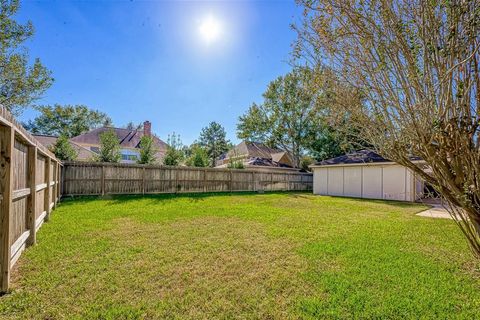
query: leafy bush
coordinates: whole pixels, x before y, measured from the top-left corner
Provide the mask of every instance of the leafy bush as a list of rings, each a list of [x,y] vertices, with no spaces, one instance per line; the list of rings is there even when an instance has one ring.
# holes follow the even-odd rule
[[[155,145],[153,137],[149,136],[143,136],[140,141],[140,157],[138,161],[139,164],[152,164],[156,162],[156,157],[157,149]]]
[[[210,160],[206,150],[203,148],[197,145],[193,145],[190,149],[190,156],[187,158],[186,163],[187,166],[196,167],[206,167],[210,164],[209,163]]]
[[[72,161],[77,159],[78,153],[72,146],[67,136],[63,135],[61,135],[57,140],[51,151],[53,152],[58,159],[66,161]]]
[[[168,143],[167,151],[163,160],[163,164],[166,165],[172,166],[176,166],[180,165],[184,158],[184,153],[182,149],[182,143],[179,135],[172,133],[173,134],[168,136],[167,145]]]
[[[96,158],[97,161],[102,162],[107,162],[118,163],[121,158],[119,141],[113,129],[110,129],[100,134],[100,147],[98,156]]]

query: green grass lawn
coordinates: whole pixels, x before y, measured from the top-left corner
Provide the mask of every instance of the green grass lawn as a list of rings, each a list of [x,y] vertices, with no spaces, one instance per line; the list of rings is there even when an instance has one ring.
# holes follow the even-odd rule
[[[322,197],[304,193],[275,193],[271,194],[255,194],[127,196],[100,199],[92,197],[63,201],[38,233],[38,245],[24,252],[14,271],[12,292],[0,298],[0,318],[30,319],[248,319],[401,318],[480,318],[480,262],[473,257],[460,232],[452,221],[414,216],[425,207],[405,203]]]

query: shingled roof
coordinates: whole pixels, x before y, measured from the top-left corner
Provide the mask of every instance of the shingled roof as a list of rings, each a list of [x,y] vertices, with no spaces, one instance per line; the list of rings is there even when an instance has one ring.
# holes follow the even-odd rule
[[[269,147],[261,143],[243,141],[240,143],[227,153],[226,158],[233,157],[244,156],[260,158],[270,159],[272,158],[272,154],[284,151],[279,149]]]
[[[117,136],[120,142],[120,147],[125,148],[139,148],[139,144],[141,139],[144,135],[144,130],[134,130],[122,128],[102,127],[100,128],[94,129],[81,135],[72,138],[71,141],[80,144],[96,145],[100,145],[100,135],[105,132],[109,130],[113,130]],[[154,135],[152,135],[156,145],[160,150],[158,151],[163,151],[167,149],[167,144],[163,141]]]
[[[90,159],[94,157],[95,153],[71,141],[69,141],[70,145],[76,150],[78,158],[81,159]],[[36,134],[32,135],[43,145],[49,149],[50,150],[56,143],[58,139],[58,137],[57,136],[45,135],[34,135]]]
[[[352,164],[373,163],[388,162],[392,162],[392,161],[384,158],[378,154],[371,150],[360,150],[340,156],[318,162],[314,165],[324,166],[325,165]]]

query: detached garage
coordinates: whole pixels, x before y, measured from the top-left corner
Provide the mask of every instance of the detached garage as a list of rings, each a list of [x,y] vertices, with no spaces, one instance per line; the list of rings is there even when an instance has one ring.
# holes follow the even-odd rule
[[[384,158],[372,151],[368,150],[360,151],[323,161],[311,166],[313,172],[314,184],[313,188],[314,194],[336,196],[355,197],[362,198],[392,200],[409,201],[413,202],[423,197],[424,184],[415,174],[405,167]]]

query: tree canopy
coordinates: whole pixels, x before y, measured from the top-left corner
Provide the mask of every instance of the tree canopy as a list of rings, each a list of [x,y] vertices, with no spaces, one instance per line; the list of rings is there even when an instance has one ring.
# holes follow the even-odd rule
[[[55,135],[56,136],[64,135],[70,138],[76,136],[77,136],[90,130],[101,126],[106,123],[111,123],[111,119],[105,113],[95,110],[90,109],[86,106],[82,105],[64,105],[54,104],[56,105],[37,106],[36,109],[41,113],[33,120],[25,124],[26,129],[35,134]]]
[[[229,142],[226,138],[226,132],[223,126],[216,122],[211,122],[208,126],[203,128],[200,134],[198,144],[205,149],[210,159],[210,166],[214,167],[216,161],[220,155],[229,150]]]
[[[25,108],[29,107],[32,103],[40,98],[53,82],[50,71],[44,67],[38,58],[34,60],[33,64],[29,65],[29,59],[28,50],[22,44],[34,34],[33,24],[29,21],[22,25],[13,19],[19,8],[19,0],[1,0],[0,5],[0,104],[7,108],[10,112],[16,116],[20,115]]]
[[[347,84],[352,90],[335,95],[334,109],[341,117],[348,115],[352,127],[383,156],[407,167],[435,188],[449,203],[449,209],[476,254],[480,257],[480,130],[480,77],[480,28],[479,1],[376,1],[300,0],[304,14],[303,22],[296,26],[298,37],[294,52],[301,61],[307,61],[312,69],[317,70],[327,67],[338,77],[338,84]],[[413,162],[411,156],[421,157],[426,163]]]
[[[315,72],[307,68],[299,67],[284,76],[279,77],[270,83],[263,95],[264,101],[260,104],[253,103],[247,112],[239,118],[237,129],[237,136],[241,139],[263,143],[267,145],[289,151],[294,156],[297,168],[300,164],[301,155],[308,152],[318,158],[332,157],[348,150],[349,146],[343,136],[339,134],[334,134],[327,120],[330,108],[330,103],[332,92],[330,74],[323,71]]]

